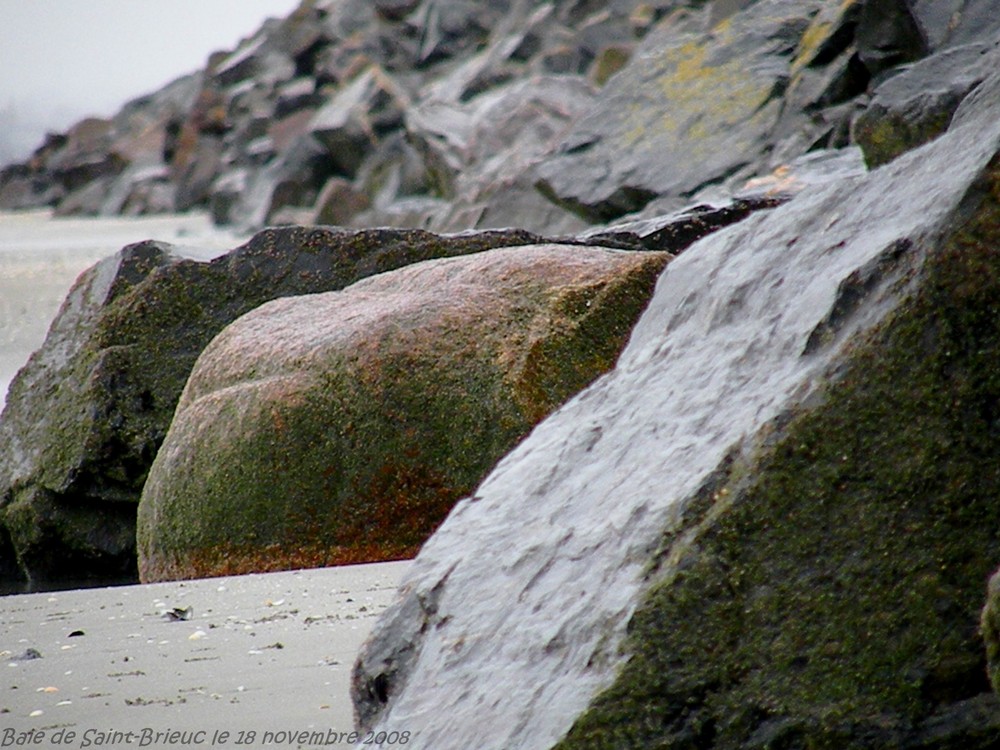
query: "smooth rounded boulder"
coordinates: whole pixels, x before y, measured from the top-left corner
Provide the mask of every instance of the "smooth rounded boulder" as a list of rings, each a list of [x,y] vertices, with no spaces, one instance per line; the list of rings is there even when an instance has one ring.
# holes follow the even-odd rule
[[[553,409],[613,366],[671,254],[564,245],[536,245],[419,263],[360,281],[343,291],[274,300],[245,315],[223,330],[202,353],[183,393],[169,431],[151,469],[138,509],[138,538],[140,579],[152,581],[411,557],[460,497],[468,494],[497,461]]]

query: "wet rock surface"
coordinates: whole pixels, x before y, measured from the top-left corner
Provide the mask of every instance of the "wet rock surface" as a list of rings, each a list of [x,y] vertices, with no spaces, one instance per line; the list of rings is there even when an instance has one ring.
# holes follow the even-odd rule
[[[354,695],[360,723],[381,730],[418,727],[423,747],[569,748],[624,747],[994,747],[999,701],[990,689],[980,618],[995,666],[994,597],[982,616],[986,582],[1000,556],[992,411],[999,390],[991,371],[999,355],[997,246],[1000,77],[993,76],[960,107],[947,134],[871,173],[821,187],[697,242],[669,265],[616,368],[544,421],[456,508],[423,548],[355,666]]]
[[[138,213],[206,206],[218,221],[244,225],[323,222],[398,229],[273,228],[213,263],[196,263],[153,241],[129,247],[81,277],[44,345],[15,382],[0,424],[0,573],[45,580],[89,569],[96,577],[136,573],[136,500],[145,492],[141,538],[149,579],[287,563],[354,561],[379,518],[414,532],[391,554],[410,555],[441,518],[354,668],[354,701],[362,727],[411,732],[414,748],[922,748],[995,748],[1000,729],[996,568],[1000,565],[997,470],[1000,86],[996,71],[1000,18],[989,0],[716,0],[712,2],[475,2],[315,0],[161,91],[46,140],[29,160],[0,173],[0,207],[54,206],[60,213]],[[650,261],[648,251],[674,254],[615,366],[574,397],[568,389],[523,406],[507,342],[529,340],[538,323],[557,343],[587,295],[553,293],[534,306],[514,301],[527,288],[515,267],[478,265],[500,255],[555,258],[611,257]],[[490,350],[491,376],[436,365],[456,348]],[[221,543],[201,513],[256,514]],[[501,407],[466,414],[459,392],[508,394]],[[443,435],[453,449],[380,474],[380,466],[420,456]],[[370,466],[347,466],[363,444],[388,446]],[[334,394],[353,388],[372,411],[355,414]],[[647,299],[629,295],[607,309],[635,317]],[[387,491],[338,493],[344,476]],[[351,284],[373,304],[354,309],[341,302]],[[470,276],[467,294],[447,294],[451,273]],[[421,340],[458,310],[467,322]],[[236,466],[257,485],[236,498]],[[310,502],[336,495],[340,516]],[[418,522],[400,513],[415,496]],[[205,466],[214,450],[237,458]],[[423,502],[446,485],[447,502]],[[187,380],[205,347],[205,369]],[[308,514],[285,513],[303,497]]]

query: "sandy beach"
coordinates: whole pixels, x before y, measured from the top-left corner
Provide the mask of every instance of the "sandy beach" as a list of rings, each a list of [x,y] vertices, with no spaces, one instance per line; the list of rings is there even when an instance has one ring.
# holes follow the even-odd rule
[[[0,599],[0,747],[169,747],[199,745],[206,747],[348,747],[353,724],[348,688],[353,661],[375,618],[390,602],[408,561],[178,582],[7,596]]]
[[[0,748],[175,747],[349,747],[354,722],[347,688],[354,659],[376,616],[388,605],[407,563],[403,562],[179,582],[0,596]],[[184,256],[207,259],[239,245],[247,238],[213,227],[205,214],[136,218],[52,218],[47,211],[0,213],[0,408],[12,377],[44,340],[49,324],[77,276],[90,265],[131,243],[151,238],[174,244]]]

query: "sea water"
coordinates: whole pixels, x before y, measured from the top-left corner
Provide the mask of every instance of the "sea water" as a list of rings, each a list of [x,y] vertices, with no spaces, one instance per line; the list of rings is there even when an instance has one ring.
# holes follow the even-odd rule
[[[22,212],[0,212],[0,410],[4,406],[10,382],[35,350],[43,343],[50,324],[71,286],[82,271],[129,244],[148,239],[160,240],[177,246],[178,252],[189,257],[209,259],[241,244],[247,238],[231,231],[214,227],[206,214],[198,213],[132,218],[54,218],[49,211],[38,210]]]

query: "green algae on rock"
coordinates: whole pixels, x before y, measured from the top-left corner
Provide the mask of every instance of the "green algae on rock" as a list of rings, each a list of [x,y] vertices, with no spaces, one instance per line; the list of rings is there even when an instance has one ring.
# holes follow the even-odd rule
[[[697,242],[667,266],[615,369],[539,424],[451,514],[424,546],[357,661],[352,685],[359,724],[372,731],[417,730],[428,748],[710,748],[717,750],[844,748],[947,750],[995,748],[1000,732],[1000,700],[987,683],[987,659],[997,660],[991,608],[980,622],[988,578],[1000,562],[1000,409],[1000,75],[993,75],[963,102],[945,135],[867,174],[804,192],[783,205]]]
[[[201,350],[226,324],[264,302],[278,297],[339,289],[369,275],[423,260],[537,241],[535,236],[517,229],[444,237],[420,230],[371,229],[351,232],[329,228],[284,228],[263,231],[242,246],[207,263],[183,258],[165,243],[147,242],[130,246],[85,272],[70,292],[43,345],[13,381],[0,424],[0,521],[11,541],[0,548],[17,559],[4,562],[36,582],[89,577],[116,579],[135,574],[134,512],[146,475],[169,425],[179,395]]]
[[[463,258],[426,262],[360,282],[342,292],[276,300],[228,326],[203,353],[190,378],[165,441],[150,472],[138,511],[139,574],[145,581],[411,557],[459,498],[469,493],[493,465],[544,416],[613,365],[670,254],[628,252],[577,246],[544,245],[491,251]]]
[[[911,288],[892,315],[850,346],[822,394],[776,421],[773,429],[727,468],[728,474],[707,491],[688,526],[665,537],[661,555],[670,562],[632,621],[626,649],[632,655],[615,682],[576,724],[558,750],[614,747],[993,748],[1000,729],[1000,702],[988,692],[987,655],[977,631],[987,579],[1000,559],[1000,443],[997,439],[1000,381],[1000,159],[995,158],[978,189],[971,192],[955,213],[965,218],[943,238],[926,238],[935,245],[923,266],[898,282]],[[989,608],[983,620],[996,673],[996,616]]]

